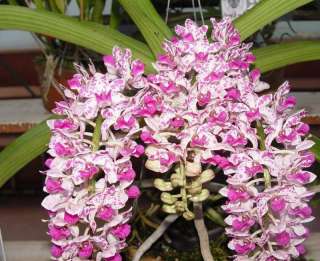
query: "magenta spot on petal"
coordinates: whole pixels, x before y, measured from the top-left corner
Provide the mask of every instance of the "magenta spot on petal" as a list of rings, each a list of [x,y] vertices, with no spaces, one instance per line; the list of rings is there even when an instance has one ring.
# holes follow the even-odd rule
[[[249,74],[249,76],[253,82],[255,82],[259,79],[261,74],[259,69],[256,69],[252,70]]]
[[[221,79],[224,75],[224,73],[218,72],[211,72],[207,77],[206,79],[211,82],[213,82]]]
[[[235,244],[235,251],[239,254],[244,255],[249,253],[255,249],[255,244],[250,242],[242,244]]]
[[[291,210],[290,213],[292,215],[303,218],[307,218],[311,217],[312,213],[312,209],[308,206],[304,206],[306,207],[297,207]]]
[[[63,249],[59,246],[55,245],[52,245],[50,251],[51,251],[51,255],[56,258],[57,258],[61,257],[63,253]]]
[[[75,88],[79,88],[81,84],[79,79],[74,77],[75,78],[70,79],[67,81],[70,88],[75,89]]]
[[[185,42],[190,42],[194,41],[194,39],[191,33],[187,33],[189,34],[186,34],[183,36],[183,40],[187,41]]]
[[[111,219],[114,214],[114,210],[112,208],[108,207],[103,207],[98,211],[97,216],[97,217],[105,221],[107,221]]]
[[[142,62],[137,60],[137,62],[136,60],[134,64],[133,62],[132,68],[132,72],[133,76],[135,76],[142,75],[144,71],[144,64]]]
[[[165,166],[169,166],[178,160],[177,159],[177,158],[173,152],[169,151],[168,152],[160,157],[160,164]]]
[[[232,228],[236,231],[244,231],[250,228],[255,223],[254,220],[253,220],[249,218],[244,217],[242,218],[235,218],[232,223]]]
[[[170,125],[174,128],[179,128],[183,126],[184,124],[184,119],[180,117],[177,117],[171,120]]]
[[[156,143],[156,141],[152,136],[151,132],[149,131],[144,130],[144,131],[141,132],[140,137],[143,142],[147,144],[154,143]]]
[[[290,236],[288,232],[284,231],[275,235],[275,239],[278,245],[282,246],[283,247],[287,246],[290,242]]]
[[[208,56],[208,54],[204,52],[200,52],[196,54],[196,59],[201,62],[205,61]]]
[[[170,82],[166,83],[160,83],[160,88],[164,93],[168,94],[175,93],[179,92],[179,88],[174,84],[176,83]]]
[[[62,187],[61,186],[61,181],[57,179],[54,179],[50,177],[47,177],[46,181],[45,182],[45,186],[48,193],[57,193],[63,191]]]
[[[250,197],[250,195],[245,191],[241,189],[237,189],[230,187],[228,190],[227,196],[231,203],[232,202],[241,201],[245,201],[249,199]]]
[[[246,112],[246,116],[247,116],[249,121],[251,122],[256,120],[260,118],[261,114],[260,115],[259,109],[257,109],[250,111]]]
[[[87,164],[85,169],[80,171],[79,170],[80,174],[80,175],[82,179],[87,180],[91,179],[93,176],[99,172],[99,168],[95,166],[90,165],[92,164]]]
[[[132,185],[132,186],[128,188],[126,192],[129,198],[133,198],[134,199],[140,196],[141,193],[139,188],[135,185]]]
[[[136,145],[134,149],[132,156],[133,154],[133,156],[138,158],[139,157],[144,153],[144,148],[143,146],[139,144],[140,145]]]
[[[296,246],[297,252],[298,250],[299,255],[304,255],[306,252],[306,250],[303,244],[300,244]]]
[[[288,176],[288,179],[297,181],[298,182],[302,184],[305,184],[310,182],[310,173],[305,171],[300,171]]]
[[[240,98],[240,94],[239,90],[238,90],[234,88],[233,88],[229,90],[228,91],[226,97],[227,98],[233,99],[234,100],[238,100]]]
[[[122,224],[124,225],[120,225],[112,229],[112,234],[119,238],[120,239],[124,239],[129,236],[129,235],[131,232],[131,226],[127,224]]]
[[[73,225],[77,223],[80,219],[78,215],[72,215],[66,212],[64,214],[64,221],[71,225]]]
[[[211,100],[211,94],[208,90],[207,93],[204,94],[202,93],[199,94],[198,97],[197,96],[199,106],[204,106],[210,102]]]
[[[245,58],[245,61],[248,63],[252,63],[256,61],[256,57],[251,53],[248,53]]]
[[[45,160],[45,163],[44,163],[47,168],[51,168],[51,163],[52,165],[53,159],[51,158],[49,158]]]
[[[238,45],[241,41],[240,35],[238,34],[233,34],[235,35],[231,35],[228,40],[228,42],[231,46],[236,45]]]
[[[286,205],[286,204],[285,200],[281,197],[276,197],[272,199],[271,198],[270,206],[272,210],[276,213],[279,213],[284,210],[284,209]]]
[[[283,102],[282,106],[284,106],[286,108],[294,107],[296,104],[296,97],[292,96],[290,96]]]
[[[115,65],[115,60],[113,56],[111,55],[105,55],[104,57],[103,55],[103,60],[106,65]]]
[[[91,257],[91,256],[93,252],[93,247],[92,243],[88,242],[85,242],[79,250],[78,255],[81,258],[86,258],[86,259],[90,257]]]
[[[134,170],[133,169],[129,169],[125,171],[124,171],[119,174],[119,180],[130,181],[132,181],[135,177],[136,175]]]
[[[49,235],[53,238],[51,239],[58,240],[64,239],[68,237],[69,237],[70,233],[69,229],[64,227],[58,227],[53,225],[49,227]]]
[[[204,146],[207,142],[206,138],[207,137],[203,136],[200,138],[197,136],[196,136],[192,138],[190,145],[191,147],[195,147],[199,146],[200,147]]]
[[[309,125],[305,123],[303,123],[297,128],[297,132],[302,135],[305,135],[309,133],[310,129]]]

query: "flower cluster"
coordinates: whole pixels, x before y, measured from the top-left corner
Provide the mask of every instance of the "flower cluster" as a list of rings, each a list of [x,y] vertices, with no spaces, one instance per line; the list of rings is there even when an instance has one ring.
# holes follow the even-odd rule
[[[259,260],[263,261],[290,260],[304,254],[305,249],[302,243],[307,237],[309,233],[304,224],[313,220],[311,208],[308,203],[313,194],[304,186],[317,178],[314,174],[304,169],[311,166],[314,161],[314,157],[308,150],[313,146],[313,142],[304,138],[309,130],[308,125],[302,122],[301,118],[305,116],[305,111],[291,112],[295,102],[293,97],[287,96],[289,89],[288,83],[284,83],[274,95],[268,94],[259,97],[255,94],[251,94],[255,100],[265,101],[257,107],[251,107],[251,111],[257,114],[255,121],[260,147],[235,148],[229,157],[230,166],[223,170],[227,177],[228,187],[221,190],[221,194],[229,198],[223,208],[229,215],[225,221],[229,226],[225,232],[233,238],[229,243],[229,247],[237,253],[237,260]],[[243,101],[248,107],[253,106]]]
[[[147,80],[143,77],[144,65],[138,60],[131,62],[131,52],[127,50],[123,51],[115,47],[111,56],[104,56],[104,62],[107,69],[107,73],[98,73],[91,65],[89,73],[79,66],[79,71],[69,82],[69,88],[65,89],[66,100],[59,102],[53,112],[64,117],[57,119],[49,120],[48,125],[52,132],[48,153],[52,157],[46,161],[47,168],[44,191],[50,194],[43,200],[42,205],[48,212],[50,218],[48,222],[49,234],[52,239],[51,255],[54,260],[91,260],[120,261],[121,257],[119,253],[126,245],[125,241],[130,233],[131,228],[127,223],[131,216],[131,209],[128,199],[133,199],[139,196],[140,192],[136,186],[132,185],[135,175],[130,159],[132,157],[139,157],[144,151],[143,147],[135,142],[132,137],[139,129],[139,124],[136,118],[131,114],[132,108],[136,106],[139,90],[145,86]]]
[[[292,112],[295,102],[295,98],[289,95],[289,83],[284,83],[275,94],[258,94],[270,86],[260,80],[260,70],[249,68],[256,59],[250,51],[251,45],[242,43],[239,34],[232,24],[230,18],[218,22],[212,18],[212,31],[210,40],[207,35],[208,28],[187,19],[184,26],[175,26],[176,36],[163,43],[164,54],[159,55],[154,65],[156,73],[144,77],[144,64],[137,60],[131,62],[131,51],[114,48],[113,55],[103,57],[108,73],[98,73],[91,66],[89,74],[82,68],[69,82],[70,88],[65,90],[66,101],[59,102],[54,112],[65,118],[47,121],[53,134],[49,146],[49,153],[52,157],[47,162],[45,191],[49,193],[42,204],[49,212],[49,234],[52,238],[52,256],[57,260],[98,260],[117,261],[122,259],[118,252],[126,246],[125,239],[130,233],[130,227],[127,223],[131,215],[131,208],[128,200],[139,196],[139,189],[132,184],[135,175],[130,158],[147,155],[146,168],[158,173],[168,173],[164,179],[156,179],[154,185],[162,192],[163,210],[168,213],[179,213],[189,220],[195,218],[189,203],[204,201],[211,194],[203,184],[215,178],[213,167],[222,169],[227,178],[228,185],[219,192],[228,198],[223,208],[228,215],[226,232],[232,238],[228,247],[236,252],[235,260],[256,260],[260,261],[289,260],[304,253],[303,242],[308,235],[308,231],[303,224],[313,219],[308,202],[312,196],[305,186],[315,180],[315,175],[306,170],[314,161],[313,155],[308,151],[313,143],[305,138],[310,129],[302,120],[306,113],[302,111]],[[145,146],[136,143],[138,136]]]
[[[177,187],[181,187],[185,191],[180,192],[182,202],[205,200],[209,194],[208,190],[202,187],[203,181],[207,182],[214,178],[214,173],[205,172],[205,178],[201,178],[203,167],[207,168],[211,165],[224,168],[230,165],[227,157],[236,147],[245,148],[250,142],[254,146],[258,146],[254,131],[251,127],[251,122],[255,120],[255,115],[241,104],[241,97],[253,92],[254,88],[263,89],[267,85],[259,81],[259,71],[248,73],[249,67],[254,60],[254,56],[248,51],[251,45],[241,43],[239,35],[232,25],[230,18],[218,22],[211,18],[213,28],[210,41],[207,36],[208,27],[204,25],[199,27],[194,21],[187,20],[184,26],[177,25],[175,29],[177,36],[163,43],[164,54],[159,55],[155,64],[156,74],[147,76],[151,86],[142,98],[142,104],[136,109],[136,113],[144,118],[146,125],[141,134],[141,139],[147,146],[145,154],[148,158],[146,167],[156,172],[164,173],[171,170],[172,166],[177,166],[175,173],[171,175],[170,181],[156,182],[156,187],[165,192],[173,190]],[[164,203],[169,204],[164,206],[165,211],[171,213],[186,211],[186,216],[192,216],[186,204],[181,208],[181,201],[172,200],[180,195],[173,195],[172,199],[166,192]],[[244,109],[250,116],[250,120],[238,118],[238,112]],[[180,173],[183,167],[184,172]]]
[[[202,188],[202,183],[210,181],[215,175],[207,172],[210,165],[219,167],[227,177],[228,186],[220,191],[228,199],[224,209],[229,215],[225,221],[229,226],[226,233],[233,238],[228,246],[236,252],[235,260],[289,260],[302,254],[304,250],[302,243],[309,233],[303,224],[312,220],[311,210],[307,203],[313,195],[303,186],[315,180],[315,175],[303,169],[310,167],[314,160],[313,155],[308,152],[313,143],[305,139],[309,126],[300,120],[306,115],[304,111],[292,113],[296,98],[289,95],[289,83],[284,83],[275,94],[257,94],[270,86],[260,80],[260,73],[258,69],[251,70],[250,66],[256,59],[249,50],[252,45],[241,43],[239,34],[228,18],[218,22],[211,20],[213,27],[210,41],[207,37],[207,26],[198,26],[190,20],[186,21],[185,26],[176,26],[177,37],[163,43],[165,53],[159,56],[154,66],[158,73],[147,76],[151,86],[142,98],[140,107],[136,109],[136,114],[143,117],[146,124],[141,134],[141,140],[146,144],[147,168],[160,173],[171,171],[172,165],[176,167],[169,180],[157,179],[154,185],[163,192],[161,198],[164,203],[163,210],[169,213],[183,213],[185,218],[191,219],[193,214],[188,208],[188,201],[204,201],[209,194],[207,190]],[[181,187],[180,194],[171,194],[177,187]]]

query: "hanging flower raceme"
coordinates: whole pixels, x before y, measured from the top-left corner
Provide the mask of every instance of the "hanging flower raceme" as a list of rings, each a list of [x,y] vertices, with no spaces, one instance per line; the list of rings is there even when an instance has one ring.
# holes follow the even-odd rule
[[[131,208],[128,200],[138,197],[140,193],[138,188],[132,184],[135,177],[130,158],[139,156],[144,152],[143,147],[135,142],[132,137],[139,129],[139,122],[131,112],[139,98],[139,89],[144,88],[147,80],[143,77],[144,65],[138,60],[131,62],[131,52],[127,50],[123,51],[115,47],[112,55],[103,57],[108,73],[98,73],[91,65],[89,73],[80,67],[79,73],[73,76],[64,92],[67,100],[58,102],[54,112],[59,115],[63,115],[62,119],[49,120],[48,124],[52,132],[48,153],[52,158],[47,160],[46,180],[44,190],[49,194],[42,202],[43,207],[49,211],[49,234],[52,239],[51,255],[54,260],[96,260],[117,261],[121,260],[120,252],[126,245],[125,241],[131,230],[128,222],[131,216]]]
[[[304,254],[305,250],[303,243],[309,233],[304,224],[313,220],[311,208],[308,204],[313,194],[304,186],[315,180],[316,176],[305,169],[310,167],[314,161],[314,157],[308,150],[313,146],[314,142],[304,139],[310,128],[300,120],[305,116],[305,111],[291,112],[294,105],[294,99],[287,95],[289,91],[288,83],[284,83],[274,95],[268,94],[259,97],[255,94],[250,94],[257,99],[266,101],[259,106],[255,124],[260,145],[259,149],[248,147],[243,149],[239,148],[229,156],[229,160],[233,166],[224,172],[228,175],[228,187],[221,190],[221,194],[228,198],[227,203],[223,208],[229,215],[225,221],[230,226],[227,230],[227,234],[233,238],[228,246],[237,253],[236,260],[290,260]],[[243,117],[249,119],[247,112]],[[247,105],[252,105],[244,100]]]
[[[237,112],[244,110],[239,98],[257,87],[262,88],[266,85],[260,82],[258,72],[248,73],[249,65],[254,61],[254,57],[248,50],[251,45],[240,43],[240,36],[232,26],[229,19],[217,22],[212,18],[213,29],[210,41],[207,37],[208,27],[204,25],[199,27],[192,20],[187,20],[184,26],[176,26],[176,36],[170,41],[165,41],[163,45],[165,53],[159,56],[154,66],[157,72],[153,75],[149,75],[150,87],[141,100],[141,104],[136,110],[136,115],[143,117],[146,125],[141,134],[141,138],[147,147],[145,152],[147,157],[146,167],[151,170],[162,173],[169,171],[176,166],[169,180],[156,180],[155,186],[164,192],[161,197],[165,204],[162,208],[169,213],[181,212],[188,219],[192,218],[193,214],[188,208],[188,200],[195,202],[205,200],[209,195],[209,191],[201,185],[213,179],[214,175],[213,170],[207,169],[210,165],[225,168],[230,166],[227,156],[237,147],[244,148],[250,142],[257,148],[257,140],[254,134],[254,130],[250,127],[251,122],[247,122],[237,118]],[[168,194],[177,187],[181,188],[180,194]]]
[[[228,187],[221,190],[221,194],[228,198],[224,209],[229,215],[226,220],[228,235],[232,237],[229,246],[236,253],[235,260],[289,260],[305,252],[302,244],[309,233],[303,224],[312,220],[311,210],[307,203],[313,195],[303,186],[315,180],[315,175],[303,169],[310,167],[314,159],[308,151],[313,143],[304,139],[310,128],[300,120],[305,116],[304,110],[293,114],[291,110],[296,100],[291,96],[287,96],[289,89],[288,83],[284,83],[275,94],[258,95],[258,93],[268,88],[268,84],[260,82],[260,73],[258,69],[250,70],[250,65],[256,59],[249,51],[251,45],[241,43],[239,34],[232,25],[231,20],[227,18],[219,22],[212,20],[213,26],[210,42],[206,36],[207,26],[198,26],[188,19],[184,26],[176,26],[177,37],[163,43],[165,53],[159,56],[154,66],[157,73],[149,76],[150,86],[145,95],[141,97],[141,105],[135,109],[135,114],[143,117],[146,125],[141,134],[141,140],[146,144],[147,168],[160,173],[171,172],[169,179],[156,179],[155,186],[162,191],[163,210],[169,213],[182,213],[187,220],[193,218],[193,213],[188,208],[188,202],[204,201],[210,193],[201,185],[215,178],[210,165],[220,167],[227,176]],[[173,194],[177,188],[181,188],[179,194]]]

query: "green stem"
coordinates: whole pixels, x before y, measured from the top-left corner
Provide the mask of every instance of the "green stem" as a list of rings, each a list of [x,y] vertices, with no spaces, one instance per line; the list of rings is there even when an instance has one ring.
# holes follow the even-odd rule
[[[266,149],[265,142],[265,138],[266,138],[264,130],[261,122],[259,121],[257,121],[257,132],[260,139],[259,146],[261,150],[265,150]],[[271,177],[269,172],[267,168],[264,168],[264,173],[265,186],[268,188],[272,187],[271,186]]]
[[[99,146],[101,134],[101,127],[103,120],[102,116],[100,115],[99,115],[96,120],[95,123],[96,125],[94,129],[92,141],[93,145],[92,144],[92,149],[93,151],[97,151],[99,149],[100,145]]]
[[[183,179],[183,185],[180,190],[180,193],[182,198],[182,202],[183,202],[185,206],[185,210],[189,209],[188,208],[187,195],[186,186],[186,182],[185,169],[184,165],[182,161],[180,161],[180,174]]]
[[[99,115],[96,120],[95,123],[96,125],[94,129],[92,140],[92,150],[95,151],[99,150],[100,144],[101,131],[101,127],[103,120],[102,116],[100,115]],[[93,178],[89,181],[88,188],[89,192],[92,192],[92,194],[95,190],[95,184],[96,180]]]
[[[109,26],[114,29],[117,29],[121,22],[122,17],[119,12],[120,5],[118,1],[117,0],[113,0],[112,5],[110,17]]]
[[[264,130],[262,125],[260,121],[257,121],[257,132],[260,139],[259,146],[261,150],[265,150],[266,149],[265,144],[265,138],[266,138]]]
[[[94,7],[92,13],[92,21],[103,24],[103,11],[105,3],[105,0],[95,0],[94,5]]]

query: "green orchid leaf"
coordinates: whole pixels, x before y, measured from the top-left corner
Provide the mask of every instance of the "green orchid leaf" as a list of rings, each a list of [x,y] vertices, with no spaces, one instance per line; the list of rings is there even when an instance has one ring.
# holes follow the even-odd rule
[[[234,23],[236,27],[239,31],[241,35],[242,40],[244,40],[268,24],[280,17],[295,9],[308,3],[312,2],[312,0],[262,0],[252,8],[235,20]]]
[[[73,18],[63,15],[42,10],[34,10],[24,7],[4,5],[0,5],[0,29],[12,29],[23,30],[41,34],[57,38],[95,51],[102,54],[106,54],[111,53],[113,46],[117,45],[123,48],[131,48],[134,57],[140,59],[146,63],[146,71],[149,72],[153,71],[151,63],[154,59],[154,57],[149,48],[144,44],[113,29],[94,22],[81,22]]]
[[[165,38],[172,38],[172,32],[162,19],[154,8],[150,0],[134,0],[136,1],[128,0],[119,0],[119,2],[130,16],[139,29],[148,44],[154,55],[156,55],[162,52],[162,43]]]
[[[2,150],[0,154],[0,188],[16,173],[28,163],[46,151],[48,144],[50,136],[50,132],[48,126],[47,128],[46,122],[42,122],[25,133],[16,139]]]
[[[255,66],[261,70],[261,72],[265,72],[292,64],[302,62],[316,60],[320,59],[320,41],[296,41],[296,42],[276,44],[261,48],[253,50],[253,52],[256,58]]]
[[[65,0],[56,0],[54,1],[56,6],[60,13],[64,14],[66,6],[66,4]]]

